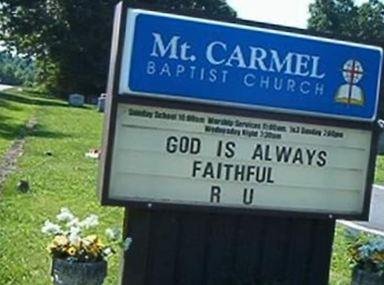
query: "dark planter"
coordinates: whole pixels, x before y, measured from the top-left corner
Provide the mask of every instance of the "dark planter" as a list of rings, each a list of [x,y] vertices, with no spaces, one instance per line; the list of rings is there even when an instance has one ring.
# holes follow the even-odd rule
[[[54,285],[102,285],[106,276],[107,272],[107,262],[105,261],[83,263],[85,262],[70,262],[66,260],[62,259],[53,259],[52,268],[52,277]]]
[[[351,285],[383,285],[384,283],[384,276],[380,276],[379,274],[356,269],[358,270],[353,271],[352,277],[352,281]]]

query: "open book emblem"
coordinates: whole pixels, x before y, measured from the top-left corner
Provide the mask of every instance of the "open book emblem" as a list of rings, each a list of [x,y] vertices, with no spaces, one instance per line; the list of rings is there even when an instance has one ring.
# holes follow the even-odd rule
[[[343,66],[343,77],[347,83],[339,87],[335,97],[336,102],[340,103],[364,106],[364,94],[362,89],[358,86],[356,84],[362,79],[364,71],[362,66],[360,62],[352,59],[345,62]]]

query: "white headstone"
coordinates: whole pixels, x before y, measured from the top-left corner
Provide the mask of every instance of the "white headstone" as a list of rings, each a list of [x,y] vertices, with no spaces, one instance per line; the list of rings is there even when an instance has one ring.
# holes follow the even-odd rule
[[[72,106],[81,107],[83,106],[85,101],[85,97],[83,95],[77,94],[73,94],[69,95],[69,104]]]
[[[105,103],[107,94],[103,93],[102,93],[98,99],[98,104],[97,108],[99,112],[104,112],[105,108]]]

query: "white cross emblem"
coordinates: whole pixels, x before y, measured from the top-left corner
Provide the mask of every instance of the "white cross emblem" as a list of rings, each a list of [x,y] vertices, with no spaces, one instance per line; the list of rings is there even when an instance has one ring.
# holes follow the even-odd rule
[[[359,61],[352,59],[349,60],[344,63],[342,71],[343,73],[343,77],[347,83],[341,86],[338,90],[335,99],[336,102],[340,103],[356,105],[364,105],[364,95],[362,90],[359,86],[355,85],[362,79],[364,72],[362,65]]]

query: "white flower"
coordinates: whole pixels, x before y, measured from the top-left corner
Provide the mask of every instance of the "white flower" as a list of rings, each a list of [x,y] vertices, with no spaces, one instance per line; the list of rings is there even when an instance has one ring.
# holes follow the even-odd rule
[[[68,238],[72,246],[73,245],[78,245],[80,243],[81,239],[80,235],[81,231],[82,230],[78,227],[71,227],[69,233]]]
[[[71,245],[78,245],[80,243],[81,239],[79,235],[74,234],[70,234],[68,237],[69,241]]]
[[[75,217],[70,211],[68,208],[62,208],[60,212],[57,216],[58,221],[66,222],[70,222],[75,219]]]
[[[55,235],[63,233],[59,225],[52,223],[48,220],[46,220],[41,230],[43,234]]]
[[[80,227],[80,222],[78,218],[75,218],[73,219],[66,224],[66,225],[68,228],[75,227]]]
[[[109,255],[113,254],[113,252],[111,248],[110,247],[106,247],[108,248],[103,249],[103,252],[105,256],[109,256]]]
[[[127,238],[123,241],[123,247],[124,251],[127,251],[130,247],[132,242],[132,238],[129,237]]]
[[[107,229],[106,229],[105,233],[108,239],[114,241],[118,240],[120,238],[121,232],[118,228],[109,228]]]
[[[70,234],[74,234],[79,235],[81,232],[81,228],[77,226],[72,226],[71,228],[70,226],[69,233]]]
[[[98,216],[93,214],[89,216],[79,223],[80,227],[85,227],[83,228],[89,229],[89,228],[97,226],[99,224],[98,217]]]

